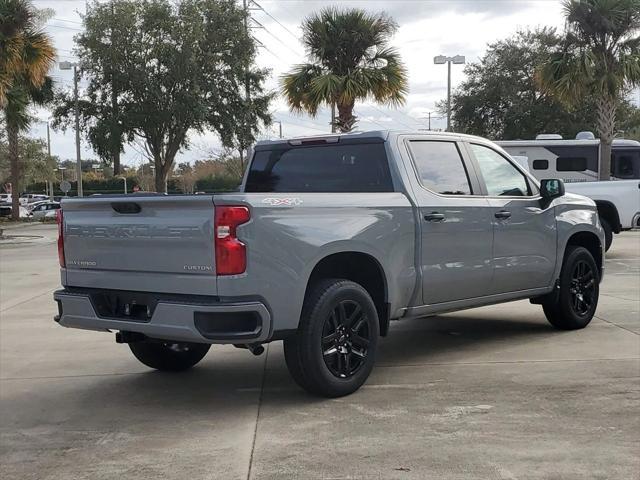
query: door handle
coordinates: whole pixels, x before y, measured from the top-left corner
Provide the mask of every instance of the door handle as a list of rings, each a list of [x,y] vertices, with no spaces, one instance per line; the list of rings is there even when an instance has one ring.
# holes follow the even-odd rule
[[[511,217],[511,212],[504,210],[502,210],[495,213],[494,216],[499,219],[506,219]]]
[[[432,212],[424,215],[424,219],[427,221],[432,222],[441,222],[445,220],[445,215],[441,213],[436,212]]]

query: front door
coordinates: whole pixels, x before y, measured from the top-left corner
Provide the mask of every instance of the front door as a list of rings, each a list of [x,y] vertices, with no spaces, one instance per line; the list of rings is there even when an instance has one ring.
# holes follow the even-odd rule
[[[412,140],[408,143],[418,180],[416,192],[421,224],[421,262],[423,304],[431,305],[487,295],[491,280],[492,231],[491,212],[487,199],[476,195],[479,184],[472,170],[468,172],[463,161],[460,145],[450,138],[446,140]]]
[[[491,292],[497,294],[545,287],[551,284],[556,262],[557,240],[556,224],[554,207],[546,206],[541,203],[538,189],[512,162],[497,151],[486,145],[470,143],[470,150],[475,158],[477,166],[484,184],[486,197],[492,210],[491,219],[493,223],[494,240],[493,245],[493,259],[494,271]]]

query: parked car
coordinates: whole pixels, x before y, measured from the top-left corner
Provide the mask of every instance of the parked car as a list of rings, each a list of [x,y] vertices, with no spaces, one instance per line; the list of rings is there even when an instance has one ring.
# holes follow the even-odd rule
[[[9,204],[4,204],[0,205],[0,217],[10,217],[11,215],[12,210],[12,206]],[[20,206],[19,209],[20,214],[20,218],[27,218],[30,216],[30,212],[25,208],[22,206]]]
[[[161,370],[185,370],[200,362],[212,344],[236,344],[258,355],[269,341],[284,340],[285,361],[295,382],[312,393],[333,398],[352,393],[364,383],[374,366],[379,337],[388,335],[390,320],[420,317],[526,298],[541,306],[550,324],[562,330],[586,328],[595,313],[602,274],[604,236],[593,200],[565,192],[562,180],[537,180],[514,162],[502,148],[482,138],[449,133],[401,133],[384,131],[258,142],[239,193],[181,196],[146,195],[64,199],[60,211],[58,247],[63,288],[53,295],[58,304],[57,322],[62,326],[100,331],[116,331],[116,341],[128,344],[135,357],[149,367]]]
[[[61,204],[57,202],[46,202],[36,205],[31,211],[31,216],[35,219],[56,219],[56,211],[61,208]]]
[[[11,194],[3,193],[1,194],[0,195],[0,205],[3,204],[11,204],[12,200],[12,196]]]
[[[25,206],[32,203],[40,201],[44,201],[48,200],[49,196],[42,194],[29,194],[25,193],[20,196],[19,200],[20,204],[21,205]]]
[[[498,142],[510,155],[528,159],[530,172],[539,179],[546,178],[562,178],[567,191],[587,196],[596,202],[602,226],[605,232],[605,250],[609,250],[612,243],[614,233],[640,227],[640,142],[623,139],[614,139],[612,147],[611,170],[611,181],[597,181],[600,162],[600,142],[587,132],[582,132],[576,140],[564,140],[558,136],[544,136],[535,140],[519,140]]]
[[[40,205],[45,204],[50,202],[50,200],[40,200],[35,202],[26,204],[25,207],[29,212],[32,212],[34,208]]]

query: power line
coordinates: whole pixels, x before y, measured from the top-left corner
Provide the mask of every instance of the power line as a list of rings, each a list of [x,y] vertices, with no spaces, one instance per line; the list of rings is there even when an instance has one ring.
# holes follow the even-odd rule
[[[353,112],[356,116],[360,116],[359,120],[365,122],[372,123],[380,127],[385,130],[389,129],[388,128],[388,127],[381,124],[375,120],[361,117],[357,112],[356,114],[355,108]]]
[[[300,54],[288,45],[267,29],[268,28],[263,27],[262,29],[277,41],[282,45],[293,53],[297,56],[300,55]]]
[[[283,28],[286,31],[295,39],[298,41],[299,40],[299,36],[294,33],[284,25],[266,10],[259,4],[256,1],[252,0],[252,4],[256,6],[257,8],[263,12],[270,18]]]
[[[390,113],[386,113],[381,110],[374,105],[369,105],[369,106],[383,115],[387,116],[391,118],[396,122],[400,124],[409,129],[414,129],[415,127],[409,125],[403,122],[398,119],[393,117]]]
[[[83,23],[78,21],[70,20],[54,17],[50,19],[52,20],[64,22],[81,25],[83,25]]]
[[[82,32],[85,30],[83,29],[72,27],[59,25],[53,24],[47,24],[46,23],[45,28],[56,28],[60,29],[73,31]]]
[[[258,39],[252,36],[252,38],[257,44],[259,48],[262,48],[272,55],[276,60],[282,61],[282,59],[265,45]]]

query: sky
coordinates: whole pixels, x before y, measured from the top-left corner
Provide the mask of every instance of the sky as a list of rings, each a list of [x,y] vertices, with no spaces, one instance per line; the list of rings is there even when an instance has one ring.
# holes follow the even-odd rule
[[[410,89],[405,106],[395,109],[368,102],[356,103],[355,114],[359,117],[358,128],[364,130],[393,128],[406,129],[428,128],[428,113],[433,111],[431,125],[433,129],[443,128],[447,121],[443,118],[436,118],[435,103],[446,98],[447,72],[446,65],[434,65],[433,57],[437,55],[465,55],[467,62],[477,61],[483,54],[488,43],[507,37],[521,29],[549,26],[562,30],[564,23],[561,4],[559,0],[346,0],[338,1],[316,0],[262,0],[251,3],[252,34],[261,43],[257,60],[259,66],[271,69],[271,76],[266,84],[267,90],[278,90],[278,78],[294,65],[305,61],[304,49],[299,40],[301,36],[300,23],[308,15],[326,6],[357,7],[373,12],[387,12],[400,26],[391,43],[399,50],[408,70]],[[73,61],[73,37],[82,30],[81,16],[85,10],[85,0],[33,0],[37,8],[52,8],[56,12],[45,27],[59,53],[58,61]],[[275,120],[282,122],[283,134],[288,137],[319,134],[329,131],[329,111],[321,111],[315,118],[291,113],[282,98],[277,98],[270,107]],[[191,148],[177,154],[176,163],[205,158],[218,150],[220,145],[214,132],[191,136]],[[51,152],[62,159],[75,159],[75,139],[73,130],[59,132],[51,131]],[[134,166],[146,162],[143,145],[140,141],[124,148],[123,163]],[[39,119],[30,132],[30,136],[46,138],[46,123],[50,112],[42,109],[35,112]],[[72,87],[72,73],[57,68],[51,74],[57,82],[68,89]],[[452,65],[452,88],[464,80],[463,65]],[[82,159],[97,158],[83,139]],[[278,134],[278,124],[274,124],[262,137],[275,138]],[[87,83],[83,79],[80,88]]]

